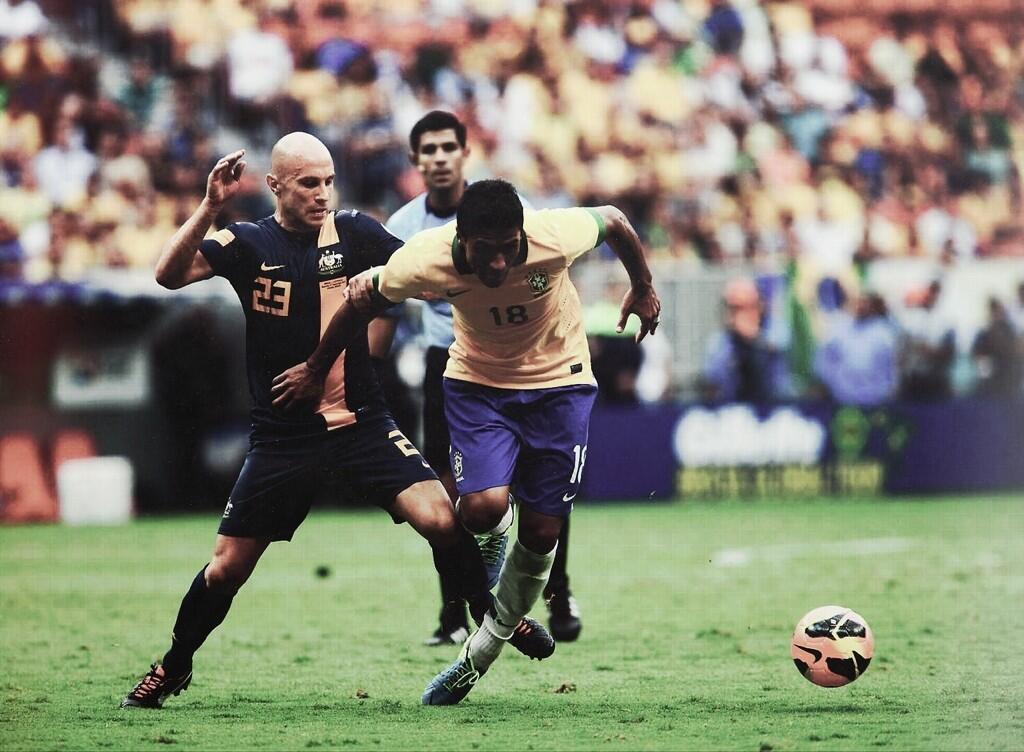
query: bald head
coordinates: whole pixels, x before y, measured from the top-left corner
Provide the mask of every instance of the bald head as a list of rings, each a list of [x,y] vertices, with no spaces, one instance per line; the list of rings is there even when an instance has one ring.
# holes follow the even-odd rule
[[[306,231],[319,228],[328,214],[328,209],[332,195],[335,175],[332,156],[324,143],[311,134],[303,132],[292,132],[283,137],[274,145],[271,155],[271,171],[266,177],[267,184],[276,197],[277,207],[275,218],[286,229],[294,231]]]
[[[309,163],[326,162],[333,164],[331,155],[325,144],[317,138],[309,133],[296,131],[285,135],[274,145],[271,155],[271,172],[280,178],[289,172],[299,169]]]

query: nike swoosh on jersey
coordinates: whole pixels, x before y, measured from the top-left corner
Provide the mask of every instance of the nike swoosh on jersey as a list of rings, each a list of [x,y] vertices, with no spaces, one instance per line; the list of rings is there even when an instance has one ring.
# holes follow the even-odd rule
[[[280,269],[285,267],[284,263],[280,265],[269,266],[265,263],[261,263],[260,270],[263,271],[270,271]]]
[[[453,298],[468,292],[471,290],[465,289],[463,290],[455,290],[457,291],[450,290],[446,290],[446,297]]]
[[[575,493],[571,495],[567,494],[564,494],[562,500],[565,502],[569,502],[573,500],[577,494]]]

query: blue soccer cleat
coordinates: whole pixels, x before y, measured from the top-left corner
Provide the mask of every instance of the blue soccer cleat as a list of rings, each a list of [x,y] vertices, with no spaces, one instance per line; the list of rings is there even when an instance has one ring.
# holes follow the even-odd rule
[[[509,493],[508,524],[501,533],[486,533],[474,535],[483,559],[488,577],[488,589],[493,589],[497,584],[506,556],[508,533],[514,523],[515,515],[515,501],[513,496]]]
[[[421,698],[422,704],[427,705],[453,705],[459,703],[469,692],[485,672],[477,670],[469,653],[469,646],[473,636],[464,643],[458,659],[447,668],[436,676],[427,686]]]
[[[505,559],[508,537],[508,532],[500,533],[474,535],[486,569],[488,580],[487,587],[492,590],[497,584]]]

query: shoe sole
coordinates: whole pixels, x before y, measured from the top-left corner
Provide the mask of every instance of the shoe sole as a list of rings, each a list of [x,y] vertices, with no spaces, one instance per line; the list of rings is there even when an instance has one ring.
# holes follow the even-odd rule
[[[579,638],[582,628],[581,624],[573,629],[568,629],[561,631],[551,628],[549,623],[549,630],[556,641],[557,642],[575,642]]]
[[[531,655],[524,652],[517,646],[513,644],[513,647],[522,655],[532,660],[542,661],[550,657],[554,654],[557,641],[551,645],[550,652],[540,656],[536,655]]]

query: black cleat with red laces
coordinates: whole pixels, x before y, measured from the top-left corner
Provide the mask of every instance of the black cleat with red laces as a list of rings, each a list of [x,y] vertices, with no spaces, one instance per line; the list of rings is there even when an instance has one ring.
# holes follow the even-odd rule
[[[189,687],[193,676],[191,668],[185,673],[175,677],[168,677],[163,666],[153,663],[149,671],[128,694],[122,701],[120,707],[125,708],[133,707],[159,709],[170,695],[176,696]]]
[[[525,615],[518,624],[508,642],[517,650],[531,659],[542,660],[552,655],[555,649],[555,641],[548,629],[537,621]],[[496,614],[494,606],[494,598],[492,594],[486,593],[486,598],[478,599],[469,603],[470,615],[477,626],[482,625],[485,613],[490,612],[493,618]]]
[[[532,659],[542,660],[551,656],[555,649],[555,640],[544,626],[530,617],[523,617],[518,624],[508,642],[520,652]]]

